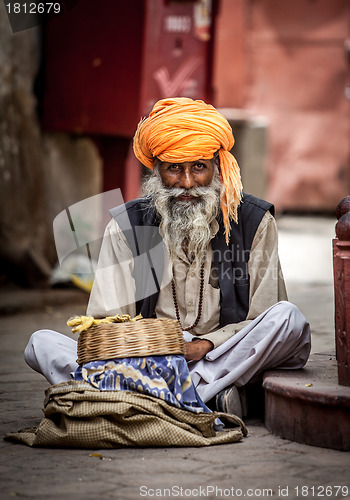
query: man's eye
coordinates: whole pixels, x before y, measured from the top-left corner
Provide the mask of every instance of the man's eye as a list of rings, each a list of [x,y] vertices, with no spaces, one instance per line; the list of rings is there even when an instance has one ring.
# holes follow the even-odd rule
[[[168,168],[168,169],[173,170],[179,170],[180,168],[181,167],[177,164],[171,164]]]
[[[205,169],[206,167],[207,166],[203,163],[199,163],[201,162],[195,164],[195,168],[200,169]]]

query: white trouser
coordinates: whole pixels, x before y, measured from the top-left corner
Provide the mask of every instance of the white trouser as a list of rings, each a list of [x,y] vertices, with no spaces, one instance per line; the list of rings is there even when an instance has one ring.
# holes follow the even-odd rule
[[[241,386],[254,379],[264,371],[273,368],[296,369],[302,368],[308,359],[311,346],[309,325],[297,307],[290,303],[284,301],[276,304],[259,316],[248,325],[220,346],[208,353],[206,357],[197,362],[190,362],[189,366],[192,379],[202,400],[206,402],[223,389],[232,384]],[[57,384],[70,379],[72,374],[78,366],[76,362],[77,354],[77,341],[52,330],[39,330],[32,335],[25,350],[24,356],[27,363],[31,368],[44,375],[51,384]]]
[[[294,305],[285,301],[281,301],[268,309],[240,331],[220,346],[208,353],[203,359],[189,364],[191,376],[199,394],[204,402],[208,401],[216,394],[229,385],[234,384],[239,387],[259,378],[265,370],[274,368],[285,369],[299,369],[304,366],[310,353],[311,345],[310,327],[300,310]]]

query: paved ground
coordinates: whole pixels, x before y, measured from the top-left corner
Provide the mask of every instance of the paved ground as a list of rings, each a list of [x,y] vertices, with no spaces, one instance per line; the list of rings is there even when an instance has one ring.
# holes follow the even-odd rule
[[[19,497],[37,499],[85,499],[98,500],[107,498],[130,499],[157,497],[162,498],[228,498],[242,496],[298,499],[304,497],[350,498],[350,457],[348,453],[298,444],[270,435],[260,420],[248,420],[249,436],[239,443],[205,448],[175,448],[98,450],[101,456],[89,456],[97,450],[62,450],[34,449],[0,440],[0,464],[1,470],[0,499]],[[70,334],[65,322],[70,315],[84,313],[85,296],[72,292],[65,295],[56,291],[27,293],[9,290],[0,294],[0,310],[9,313],[1,318],[0,415],[3,433],[37,425],[40,421],[44,392],[47,384],[43,378],[29,369],[23,361],[22,353],[31,332],[39,328],[49,327]],[[312,325],[314,352],[334,353],[333,300],[331,268],[329,263],[334,221],[327,219],[284,217],[279,220],[281,260],[284,267],[290,299],[302,309]]]

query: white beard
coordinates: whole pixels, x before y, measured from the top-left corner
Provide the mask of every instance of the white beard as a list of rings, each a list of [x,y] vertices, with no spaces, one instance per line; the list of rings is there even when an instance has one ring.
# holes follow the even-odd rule
[[[220,205],[220,193],[221,185],[219,173],[216,169],[212,182],[209,186],[188,189],[180,188],[165,188],[157,171],[146,180],[143,185],[143,194],[150,197],[154,207],[161,218],[160,228],[165,242],[168,246],[172,263],[184,250],[190,261],[194,263],[195,269],[199,269],[206,256],[208,245],[212,237],[211,228],[211,223],[217,215]],[[187,201],[176,199],[181,195],[195,196],[197,200]]]

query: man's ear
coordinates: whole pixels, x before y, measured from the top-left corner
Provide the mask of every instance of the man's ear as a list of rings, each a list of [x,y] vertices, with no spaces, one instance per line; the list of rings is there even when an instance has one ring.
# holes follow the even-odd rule
[[[157,169],[159,172],[160,165],[161,167],[162,162],[159,158],[155,157],[153,159],[153,164],[155,172]]]
[[[220,161],[219,154],[219,150],[215,152],[211,161],[215,168],[216,166],[221,176]]]

